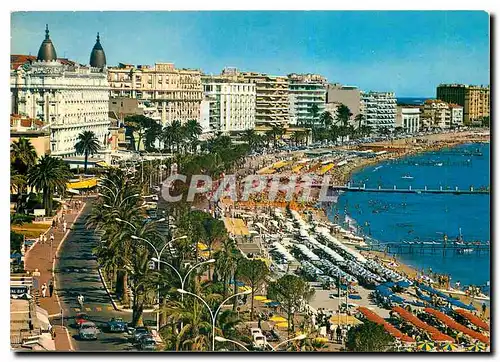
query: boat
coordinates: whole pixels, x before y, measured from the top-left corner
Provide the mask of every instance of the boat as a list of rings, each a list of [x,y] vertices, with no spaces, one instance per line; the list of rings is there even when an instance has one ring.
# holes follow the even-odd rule
[[[438,163],[435,165],[439,167],[443,166],[443,163]]]
[[[404,179],[413,179],[413,177],[407,174],[407,175],[402,176],[401,178]]]
[[[465,248],[463,249],[458,249],[458,253],[463,254],[469,254],[473,252],[475,250],[471,248]]]

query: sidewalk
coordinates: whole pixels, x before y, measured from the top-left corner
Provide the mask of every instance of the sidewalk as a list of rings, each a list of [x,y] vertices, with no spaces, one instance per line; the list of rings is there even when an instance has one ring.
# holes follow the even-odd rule
[[[65,220],[67,221],[67,229],[65,234],[63,231],[62,222],[54,231],[54,240],[51,247],[50,236],[52,229],[51,227],[47,233],[47,240],[45,243],[37,242],[25,256],[25,269],[31,273],[36,269],[41,273],[38,279],[39,297],[40,307],[46,310],[50,316],[57,316],[60,312],[60,308],[57,293],[57,285],[54,283],[54,293],[52,297],[49,297],[49,290],[47,290],[47,298],[42,298],[40,289],[43,283],[49,284],[51,278],[54,282],[53,275],[53,267],[57,252],[65,238],[69,233],[74,222],[85,205],[84,202],[79,209],[66,212]]]
[[[79,208],[66,211],[65,219],[67,222],[67,229],[64,234],[62,223],[54,230],[54,240],[51,248],[50,235],[52,232],[52,226],[47,232],[47,240],[45,243],[37,242],[34,245],[25,255],[25,269],[31,273],[37,268],[40,274],[38,278],[38,289],[45,282],[48,286],[50,278],[54,283],[54,292],[51,298],[48,289],[46,298],[41,297],[41,290],[38,291],[39,298],[37,298],[39,302],[39,306],[47,311],[50,318],[59,315],[61,311],[59,301],[57,294],[57,286],[54,279],[53,270],[58,252],[63,243],[70,231],[74,222],[78,217],[85,206],[83,202]],[[68,331],[64,326],[53,326],[55,334],[54,340],[56,351],[74,351]]]

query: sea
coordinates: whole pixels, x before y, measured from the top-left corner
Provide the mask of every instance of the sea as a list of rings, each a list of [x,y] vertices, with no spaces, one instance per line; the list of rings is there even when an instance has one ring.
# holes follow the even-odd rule
[[[327,213],[332,222],[338,213],[338,220],[346,226],[350,226],[370,240],[381,243],[411,241],[430,241],[443,242],[445,234],[451,242],[461,235],[464,241],[478,241],[485,242],[490,240],[490,198],[488,194],[457,195],[453,194],[418,194],[345,192],[340,195],[337,202]],[[426,185],[429,189],[450,188],[469,189],[470,185],[476,188],[490,186],[490,150],[489,143],[474,143],[410,156],[395,160],[390,160],[363,168],[351,176],[351,183],[376,188],[380,185],[384,188],[404,188],[423,189]],[[490,253],[457,254],[449,250],[444,257],[441,253],[422,255],[418,254],[397,256],[401,261],[420,270],[429,271],[451,275],[452,283],[460,281],[461,285],[472,285],[483,286],[485,291],[489,291],[490,271]]]
[[[426,100],[436,98],[434,97],[398,97],[397,100],[397,104],[412,105],[418,106],[419,105],[423,105],[425,101]]]

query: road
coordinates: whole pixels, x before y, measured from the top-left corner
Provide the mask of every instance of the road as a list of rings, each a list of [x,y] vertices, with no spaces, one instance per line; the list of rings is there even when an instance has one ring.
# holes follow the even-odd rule
[[[96,246],[98,241],[93,232],[85,228],[85,221],[92,208],[92,201],[88,201],[79,218],[73,225],[71,230],[59,253],[59,257],[55,272],[57,290],[64,313],[64,324],[68,327],[75,350],[82,351],[126,351],[135,350],[126,333],[107,333],[104,327],[106,322],[112,317],[120,317],[129,323],[131,319],[131,313],[115,310],[98,274],[98,265],[95,257],[92,253],[92,249]],[[87,341],[79,340],[77,331],[74,327],[74,318],[80,309],[77,298],[79,294],[84,295],[84,312],[88,314],[90,318],[101,330],[97,341]],[[52,324],[61,324],[61,318],[52,320]]]

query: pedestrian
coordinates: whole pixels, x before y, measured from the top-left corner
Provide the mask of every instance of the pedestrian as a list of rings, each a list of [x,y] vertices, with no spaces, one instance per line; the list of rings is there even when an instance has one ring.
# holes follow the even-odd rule
[[[66,219],[63,224],[63,232],[66,232],[67,226],[67,224]]]
[[[52,232],[50,236],[51,246],[54,240],[54,235]]]
[[[54,289],[54,287],[52,279],[50,280],[49,281],[49,296],[52,297]]]
[[[39,241],[42,245],[44,240],[44,235],[42,232],[39,237]]]
[[[337,343],[341,343],[341,330],[340,325],[339,325],[336,330]]]
[[[482,306],[482,316],[484,317],[486,314],[486,309],[487,307],[485,303],[483,303]]]
[[[56,222],[55,219],[53,219],[52,224],[52,225],[53,230],[56,226]]]
[[[43,283],[42,288],[41,286],[42,297],[45,298],[46,296],[47,287],[46,283]]]

